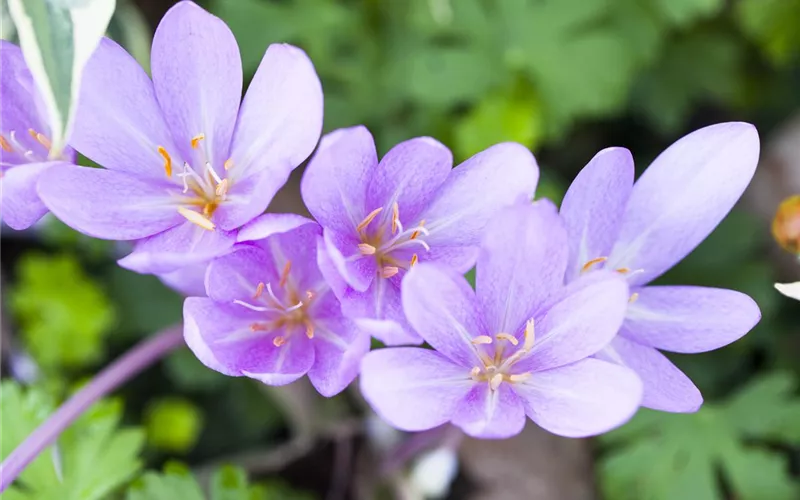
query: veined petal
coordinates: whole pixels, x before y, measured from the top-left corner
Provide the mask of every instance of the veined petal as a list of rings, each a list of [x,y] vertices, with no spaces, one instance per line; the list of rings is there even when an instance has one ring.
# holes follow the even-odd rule
[[[235,232],[225,231],[218,228],[213,231],[209,231],[185,220],[181,223],[164,231],[136,242],[133,252],[118,261],[119,265],[125,268],[140,273],[151,274],[161,274],[170,273],[187,266],[192,266],[207,262],[214,258],[228,253],[234,246],[236,239]]]
[[[125,173],[102,169],[64,165],[59,168],[52,169],[38,180],[38,193],[45,205],[61,220],[78,231],[93,237],[115,240],[128,240],[144,238],[178,225],[185,220],[169,197],[168,189],[163,184],[146,181]]]
[[[495,390],[490,390],[488,382],[475,385],[465,397],[455,414],[452,423],[460,428],[467,434],[473,437],[480,438],[502,439],[514,436],[520,433],[524,427],[526,419],[522,401],[507,383],[503,383]]]
[[[538,167],[533,156],[526,147],[514,143],[503,143],[491,147],[467,160],[451,171],[436,197],[420,217],[426,221],[426,227],[430,233],[425,240],[432,246],[477,246],[489,221],[499,209],[523,199],[531,200],[538,180]]]
[[[269,169],[274,177],[285,180],[291,171],[307,159],[318,142],[322,130],[323,100],[321,84],[311,61],[301,49],[285,44],[274,44],[269,46],[247,90],[236,125],[231,152],[233,166],[231,173],[237,178],[246,177],[256,172]]]
[[[571,281],[579,276],[584,265],[591,260],[602,257],[608,257],[618,235],[623,216],[633,183],[634,173],[634,163],[630,151],[624,148],[608,148],[598,152],[577,176],[570,186],[561,205],[560,213],[564,221],[568,236],[570,257],[566,280]]]
[[[202,263],[189,265],[172,272],[156,276],[166,285],[182,295],[187,297],[191,296],[202,297],[206,296],[205,287],[205,276],[209,264],[205,262]]]
[[[483,237],[478,258],[476,281],[476,291],[481,310],[489,331],[514,334],[541,308],[551,294],[561,289],[567,264],[568,252],[566,233],[554,205],[546,199],[532,204],[520,204],[500,210],[490,221]]]
[[[323,137],[316,152],[307,165],[301,183],[302,198],[310,212],[322,226],[344,234],[355,234],[355,227],[366,217],[366,191],[369,179],[378,164],[377,154],[373,138],[369,131],[363,126],[336,130]]]
[[[175,5],[165,14],[154,33],[151,60],[151,66],[156,95],[179,151],[193,165],[201,167],[206,160],[219,169],[228,157],[228,155],[242,92],[242,65],[237,43],[231,31],[223,21],[192,2],[184,1]],[[191,140],[202,133],[205,138],[197,144],[196,152]]]
[[[328,259],[342,279],[357,292],[365,292],[377,278],[377,265],[374,258],[370,256],[362,256],[359,252],[358,245],[360,241],[346,233],[340,233],[335,230],[325,229],[323,233],[323,240]]]
[[[420,345],[424,340],[409,324],[403,311],[401,295],[401,283],[403,278],[402,273],[388,279],[376,278],[366,291],[360,293],[349,287],[341,298],[342,310],[345,315],[356,319],[359,324],[374,337],[389,346],[412,345]]]
[[[730,344],[743,336],[757,324],[761,316],[758,306],[749,296],[732,290],[687,286],[650,286],[637,289],[637,300],[630,304],[621,333],[626,337],[644,345],[668,351],[686,353],[706,352]]]
[[[208,298],[190,297],[184,302],[184,337],[189,347],[204,365],[229,376],[247,376],[271,385],[284,385],[302,377],[314,363],[314,349],[305,335],[294,335],[278,348],[273,342],[278,335],[285,336],[285,331],[253,332],[249,326],[263,317],[259,314],[240,306],[217,303]]]
[[[275,234],[286,232],[297,228],[306,224],[316,224],[313,220],[296,214],[288,213],[265,213],[240,228],[238,232],[237,241],[241,242],[261,240]]]
[[[316,242],[321,233],[321,228],[317,223],[304,224],[289,231],[274,234],[268,238],[254,243],[266,250],[272,259],[272,266],[278,273],[283,273],[287,269],[291,270],[287,276],[287,282],[299,290],[318,290],[324,281],[316,263]]]
[[[390,149],[381,160],[367,189],[367,207],[372,208],[384,207],[383,213],[379,217],[391,217],[393,204],[397,203],[401,222],[404,226],[415,225],[420,222],[419,217],[421,211],[427,207],[452,169],[452,154],[443,144],[429,137],[419,137],[402,142]]]
[[[759,158],[759,139],[755,127],[745,123],[722,123],[698,130],[680,139],[661,154],[636,182],[627,205],[618,240],[611,253],[607,266],[615,269],[623,267],[643,271],[631,277],[631,285],[645,284],[660,275],[686,256],[710,233],[729,212],[751,180]]]
[[[631,369],[638,375],[642,382],[644,391],[641,405],[645,407],[666,412],[687,413],[697,412],[703,402],[702,396],[692,381],[661,353],[655,349],[618,335],[609,345],[595,356],[599,359],[613,362]]]
[[[323,396],[329,397],[339,393],[347,387],[355,378],[358,374],[361,360],[370,349],[370,336],[353,321],[344,317],[339,312],[326,317],[315,319],[314,347],[315,353],[315,362],[308,374],[310,381]],[[333,299],[337,309],[340,307],[337,300]]]
[[[0,187],[2,194],[2,220],[13,229],[22,230],[31,226],[47,213],[47,208],[39,198],[37,191],[37,182],[41,175],[51,168],[57,168],[68,164],[57,162],[46,162],[44,163],[34,163],[13,167],[3,173],[0,179]]]
[[[274,195],[285,183],[287,179],[274,169],[267,169],[254,172],[246,178],[233,180],[232,181],[224,202],[220,204],[214,215],[213,220],[222,228],[228,230],[235,230],[262,215],[272,201]]]
[[[205,277],[206,292],[211,299],[224,303],[231,303],[235,300],[252,302],[260,282],[271,283],[276,286],[280,278],[279,274],[280,270],[276,270],[269,254],[261,248],[252,245],[238,244],[232,252],[211,262]]]
[[[434,428],[451,420],[462,401],[474,384],[469,375],[469,371],[434,351],[417,348],[387,348],[367,353],[361,364],[360,387],[363,395],[375,412],[391,425],[402,430],[419,431]]]
[[[521,399],[527,415],[542,428],[557,435],[576,438],[598,435],[621,425],[629,420],[637,410],[642,399],[642,384],[634,372],[624,367],[596,359],[589,358],[569,365],[536,373],[525,381],[513,384],[513,390]]]
[[[432,265],[423,263],[413,266],[402,281],[402,299],[403,309],[410,324],[422,338],[443,355],[468,370],[481,363],[476,347],[472,342],[478,336],[487,334],[478,306],[475,294],[463,276],[454,275],[437,268]]]
[[[796,300],[800,300],[800,282],[795,282],[786,284],[776,283],[775,287],[779,292],[788,297],[792,298]]]
[[[106,168],[153,179],[166,180],[165,159],[158,151],[160,145],[169,154],[174,168],[182,164],[183,160],[173,141],[156,98],[152,82],[144,71],[132,57],[114,41],[103,38],[84,69],[80,91],[80,97],[70,143],[84,155]]]

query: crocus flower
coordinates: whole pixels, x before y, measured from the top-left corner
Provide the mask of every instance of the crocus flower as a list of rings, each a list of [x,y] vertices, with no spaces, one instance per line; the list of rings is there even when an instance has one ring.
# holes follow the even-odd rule
[[[235,241],[235,230],[262,213],[294,168],[307,158],[318,140],[322,121],[322,96],[320,83],[312,64],[302,50],[279,43],[268,48],[240,106],[242,86],[241,60],[235,38],[223,21],[186,0],[169,9],[154,34],[151,63],[152,81],[130,55],[110,39],[103,40],[85,68],[72,145],[106,169],[72,167],[59,169],[39,183],[39,192],[47,206],[65,223],[93,237],[117,240],[138,240],[134,252],[120,262],[123,266],[142,272],[167,273],[228,251]]]
[[[634,167],[631,154],[624,148],[606,149],[597,154],[579,174],[566,194],[561,209],[568,231],[570,243],[570,262],[566,278],[572,280],[593,269],[611,269],[627,276],[631,289],[630,304],[620,333],[600,356],[632,368],[644,382],[643,406],[673,412],[694,412],[702,405],[702,396],[693,383],[658,350],[693,353],[709,351],[731,343],[746,334],[760,319],[760,310],[751,298],[737,291],[691,286],[645,286],[685,257],[716,227],[737,201],[753,176],[759,153],[759,138],[753,126],[743,123],[724,123],[700,129],[680,139],[662,153],[633,185]]]
[[[206,366],[227,375],[251,377],[270,385],[285,385],[307,374],[310,380],[322,395],[331,396],[343,390],[357,375],[360,360],[369,348],[369,335],[342,314],[340,304],[321,275],[316,263],[316,242],[322,230],[315,222],[296,216],[281,227],[275,227],[274,220],[285,223],[288,218],[267,214],[249,226],[246,233],[240,233],[241,239],[267,237],[258,241],[237,244],[232,252],[211,262],[206,275],[206,290],[208,297],[191,297],[186,299],[184,307],[184,334],[188,346]]]
[[[615,336],[624,318],[629,290],[624,280],[610,271],[587,276],[566,287],[562,284],[569,257],[565,230],[552,204],[546,200],[533,204],[510,207],[499,212],[487,227],[477,262],[477,279],[475,292],[463,277],[431,264],[420,264],[409,271],[402,288],[402,303],[409,322],[434,350],[412,347],[385,348],[369,353],[362,362],[361,387],[364,396],[379,415],[396,428],[415,432],[451,422],[474,437],[501,438],[514,436],[523,429],[527,416],[543,428],[558,435],[577,437],[599,434],[625,422],[637,409],[641,400],[641,382],[632,370],[590,357],[601,349]]]
[[[324,228],[320,249],[321,269],[341,300],[347,315],[366,319],[375,336],[387,344],[420,343],[422,339],[408,327],[401,308],[400,285],[407,270],[417,262],[429,262],[464,274],[474,265],[480,236],[488,220],[496,211],[521,197],[531,200],[538,178],[538,168],[532,154],[521,145],[509,143],[496,145],[472,157],[452,170],[452,157],[448,148],[431,138],[416,138],[397,144],[379,162],[372,136],[364,126],[335,131],[323,137],[318,150],[308,164],[301,186],[303,198],[309,210]]]
[[[2,220],[12,228],[19,230],[28,228],[48,212],[36,191],[36,183],[42,173],[52,167],[74,162],[75,154],[69,146],[56,158],[51,157],[50,129],[44,103],[34,83],[32,75],[26,65],[20,48],[11,43],[0,40],[0,112],[0,180],[2,192]]]

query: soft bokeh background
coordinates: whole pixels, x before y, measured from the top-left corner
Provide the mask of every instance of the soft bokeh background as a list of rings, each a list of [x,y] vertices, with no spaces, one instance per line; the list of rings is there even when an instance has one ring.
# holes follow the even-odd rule
[[[519,438],[506,442],[461,441],[459,469],[449,499],[800,499],[800,305],[777,294],[772,283],[800,279],[800,265],[770,237],[770,223],[781,199],[800,190],[800,0],[208,0],[200,3],[229,23],[240,45],[246,77],[252,76],[268,43],[282,41],[298,44],[309,53],[321,77],[325,93],[325,130],[362,123],[372,129],[382,153],[401,139],[430,134],[450,146],[459,161],[496,142],[510,140],[528,145],[537,155],[543,174],[538,196],[559,200],[572,178],[598,150],[611,145],[631,148],[640,171],[663,149],[686,132],[718,121],[741,120],[755,123],[762,137],[762,164],[747,196],[704,244],[660,281],[732,288],[750,294],[762,308],[763,320],[745,339],[714,353],[672,357],[702,389],[708,404],[696,415],[669,415],[643,411],[626,427],[593,442],[554,438],[530,426]],[[379,476],[380,443],[400,438],[361,418],[365,410],[355,391],[324,401],[300,383],[276,391],[248,380],[226,378],[201,366],[186,349],[134,379],[74,430],[65,443],[95,440],[105,449],[126,449],[113,455],[135,472],[137,453],[145,469],[159,469],[169,460],[183,461],[205,483],[213,466],[230,462],[242,469],[224,469],[217,481],[242,482],[244,470],[258,486],[249,498],[383,498],[415,488],[404,467]],[[84,237],[51,219],[22,234],[2,228],[3,374],[32,387],[25,397],[7,385],[2,394],[4,457],[10,440],[21,438],[54,403],[140,339],[181,319],[181,298],[152,277],[133,274],[114,265],[126,248]],[[120,0],[109,32],[147,67],[152,29],[172,2],[168,0]],[[270,210],[304,212],[298,188],[300,168]],[[96,437],[99,424],[114,428],[118,421],[127,434]],[[431,436],[429,444],[454,444],[453,436]],[[427,464],[422,472],[436,479],[444,470]],[[89,464],[99,451],[79,451]],[[3,37],[15,37],[4,16]],[[169,464],[175,478],[187,472]]]

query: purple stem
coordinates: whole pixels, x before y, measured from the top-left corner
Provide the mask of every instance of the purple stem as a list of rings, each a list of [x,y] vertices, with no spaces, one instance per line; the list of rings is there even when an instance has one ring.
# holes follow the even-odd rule
[[[0,492],[4,491],[29,464],[47,447],[53,443],[64,430],[95,402],[170,352],[183,345],[182,327],[178,325],[167,329],[143,341],[95,376],[92,380],[78,391],[18,446],[11,453],[0,465]]]

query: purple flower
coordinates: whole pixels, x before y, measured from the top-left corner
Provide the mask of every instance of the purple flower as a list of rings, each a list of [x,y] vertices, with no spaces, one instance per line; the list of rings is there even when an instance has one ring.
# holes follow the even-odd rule
[[[369,353],[362,362],[361,391],[377,413],[392,425],[407,431],[419,431],[452,422],[474,437],[501,438],[515,435],[523,429],[526,415],[546,430],[563,436],[578,437],[599,434],[625,422],[637,409],[641,400],[641,383],[630,369],[589,357],[599,351],[614,337],[624,318],[629,293],[625,280],[611,272],[597,272],[565,287],[563,283],[568,257],[566,234],[553,204],[542,200],[533,205],[509,207],[496,215],[486,230],[477,263],[477,280],[475,293],[463,277],[429,264],[416,265],[408,274],[402,290],[402,303],[410,324],[435,350],[411,347],[383,349]]]
[[[131,56],[111,40],[103,39],[85,69],[72,143],[78,150],[107,169],[73,167],[58,169],[39,183],[39,192],[47,206],[67,224],[89,235],[105,239],[138,240],[134,252],[119,263],[138,272],[167,273],[228,251],[235,241],[235,230],[262,213],[294,168],[307,158],[318,141],[322,122],[322,95],[320,83],[310,60],[299,48],[280,44],[269,46],[240,106],[242,87],[241,61],[235,38],[223,21],[186,0],[169,9],[155,32],[152,53],[152,82]]]
[[[759,138],[753,126],[743,123],[725,123],[704,128],[685,136],[662,153],[633,185],[634,167],[630,152],[622,148],[606,149],[597,154],[576,178],[565,196],[561,209],[569,234],[570,260],[567,276],[569,282],[591,269],[612,269],[627,276],[631,289],[630,304],[620,333],[599,356],[631,368],[639,374],[644,384],[643,406],[673,412],[694,412],[702,405],[702,396],[693,383],[658,350],[693,353],[709,351],[731,343],[746,334],[760,319],[760,310],[751,298],[737,291],[691,286],[645,286],[685,257],[710,233],[732,208],[752,178],[759,156]]]
[[[341,313],[341,306],[322,276],[316,264],[316,242],[322,230],[316,223],[298,216],[265,214],[249,228],[247,237],[267,236],[259,241],[237,244],[233,252],[212,261],[206,275],[206,291],[209,298],[191,297],[186,299],[184,307],[184,336],[189,347],[206,366],[227,375],[251,377],[270,385],[285,385],[307,374],[318,391],[325,396],[331,396],[343,390],[357,375],[360,360],[369,349],[369,335]]]
[[[400,285],[407,270],[417,262],[430,262],[463,274],[474,265],[480,236],[487,222],[496,211],[522,197],[531,200],[538,178],[538,168],[532,154],[521,145],[509,143],[496,145],[472,157],[453,170],[451,151],[433,139],[424,137],[402,142],[390,150],[379,163],[373,138],[365,127],[338,130],[325,136],[307,167],[301,186],[303,198],[309,210],[324,228],[320,249],[321,269],[343,304],[345,312],[352,317],[365,318],[375,336],[387,344],[420,343],[422,339],[407,326],[401,306]]]
[[[75,152],[67,146],[59,158],[50,158],[50,129],[44,103],[34,83],[32,75],[26,65],[20,48],[8,42],[0,40],[0,112],[0,174],[2,194],[2,220],[14,229],[21,230],[29,227],[47,213],[47,209],[36,192],[36,183],[40,176],[51,167],[74,162]]]

